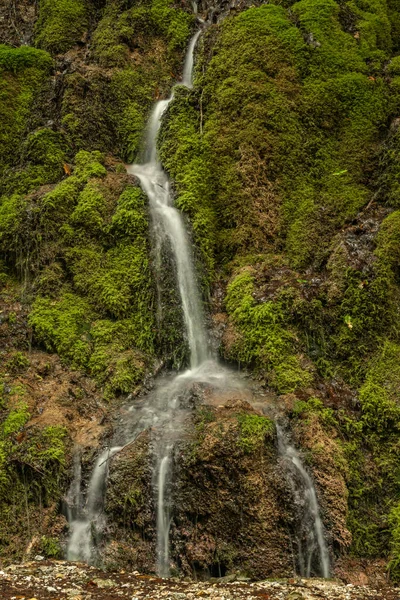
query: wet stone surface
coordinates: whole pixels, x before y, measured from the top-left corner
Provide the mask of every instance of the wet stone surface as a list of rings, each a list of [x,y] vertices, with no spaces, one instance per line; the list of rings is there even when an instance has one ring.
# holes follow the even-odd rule
[[[375,599],[390,600],[400,600],[400,588],[385,587],[379,590],[371,587],[347,585],[336,580],[298,579],[252,582],[237,581],[230,578],[197,582],[187,580],[171,579],[166,580],[133,572],[124,571],[108,573],[83,564],[76,564],[60,561],[37,561],[7,567],[0,571],[0,600],[111,600],[125,598],[130,600],[153,599],[177,600],[181,599],[228,600],[234,599],[261,600],[318,600],[322,599],[337,600]]]

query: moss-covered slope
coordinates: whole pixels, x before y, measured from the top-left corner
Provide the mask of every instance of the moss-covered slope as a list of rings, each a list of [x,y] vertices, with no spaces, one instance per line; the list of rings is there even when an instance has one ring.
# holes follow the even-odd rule
[[[22,0],[14,3],[13,11],[0,4],[1,16],[0,34],[8,44],[0,44],[0,120],[0,265],[2,349],[0,364],[0,380],[4,389],[0,406],[0,556],[2,560],[20,559],[36,551],[49,556],[61,553],[53,538],[66,534],[65,519],[59,515],[62,496],[67,490],[73,443],[82,446],[89,457],[108,425],[108,415],[118,398],[136,390],[158,361],[177,353],[177,343],[162,341],[156,326],[155,285],[151,263],[147,201],[133,177],[127,176],[122,160],[131,161],[139,152],[139,144],[152,102],[158,95],[167,91],[181,68],[183,53],[194,21],[190,11],[164,0],[137,3],[123,2]]]

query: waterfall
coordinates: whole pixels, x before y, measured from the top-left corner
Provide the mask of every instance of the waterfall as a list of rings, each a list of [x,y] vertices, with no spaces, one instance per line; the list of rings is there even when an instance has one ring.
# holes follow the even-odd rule
[[[312,479],[304,467],[297,451],[289,442],[282,428],[276,423],[279,453],[285,461],[288,471],[288,479],[299,515],[299,521],[296,534],[297,542],[299,568],[301,576],[310,577],[313,569],[316,574],[326,578],[330,577],[330,562],[328,549],[325,540],[323,527],[315,488]]]
[[[158,238],[156,247],[162,247],[164,241],[169,243],[175,263],[179,291],[190,353],[191,374],[196,371],[211,358],[208,346],[200,293],[198,288],[190,242],[181,213],[174,207],[169,180],[161,165],[157,155],[157,137],[163,116],[173,98],[173,89],[170,98],[156,103],[149,121],[143,163],[135,164],[128,167],[128,172],[138,177],[142,188],[148,197],[154,231]],[[156,485],[157,493],[157,571],[160,576],[165,577],[169,576],[169,547],[170,513],[167,495],[167,483],[171,473],[173,445],[168,441],[171,425],[166,425],[164,436],[168,442],[161,444],[162,451],[158,453],[158,463],[156,469],[158,473]],[[183,70],[181,85],[192,88],[194,53],[200,30],[192,38],[189,45]],[[169,410],[171,414],[166,423],[173,424],[176,429],[176,421],[173,417],[177,396],[187,383],[179,374],[173,384],[173,392],[170,396]]]
[[[184,396],[194,382],[203,383],[224,391],[236,389],[242,386],[229,370],[218,364],[209,347],[201,296],[197,280],[190,240],[182,215],[174,206],[170,182],[158,158],[157,151],[157,138],[163,116],[174,96],[174,88],[170,98],[156,103],[149,119],[141,161],[127,167],[127,171],[136,176],[148,198],[156,246],[159,251],[166,243],[170,249],[175,268],[190,356],[189,368],[184,372],[173,375],[163,375],[158,377],[153,391],[146,395],[144,401],[130,406],[115,436],[113,448],[102,453],[96,461],[89,484],[84,505],[82,500],[80,462],[76,470],[69,496],[74,499],[72,508],[67,511],[70,524],[70,534],[67,556],[70,560],[83,560],[92,564],[97,558],[96,547],[105,522],[103,513],[109,458],[126,445],[131,443],[143,430],[151,428],[154,433],[154,472],[153,481],[157,523],[157,552],[156,563],[157,573],[162,577],[168,577],[170,572],[170,532],[172,508],[171,495],[175,441],[180,438],[186,415]],[[304,521],[300,535],[307,541],[299,540],[299,558],[302,573],[309,574],[318,557],[321,573],[326,578],[329,574],[329,558],[323,535],[323,529],[314,487],[294,448],[288,444],[282,431],[278,428],[279,447],[282,455],[290,466],[293,492],[304,506]],[[194,53],[200,30],[191,38],[186,56],[181,84],[191,89],[193,75]],[[161,260],[158,256],[158,263],[161,268]]]
[[[141,162],[128,166],[127,171],[138,178],[142,188],[148,197],[152,224],[156,239],[156,248],[160,249],[165,242],[169,244],[176,269],[177,283],[183,311],[185,328],[190,354],[190,368],[169,380],[160,377],[154,392],[149,394],[144,405],[139,408],[132,406],[130,410],[131,415],[116,436],[119,444],[127,444],[134,440],[141,431],[153,426],[161,433],[156,441],[154,480],[157,520],[157,571],[160,576],[167,577],[170,569],[169,552],[170,510],[169,485],[171,480],[174,442],[179,434],[184,412],[178,404],[184,390],[189,388],[194,381],[211,383],[225,387],[225,372],[213,359],[209,349],[200,292],[198,286],[190,241],[182,215],[174,206],[169,179],[162,167],[157,154],[157,139],[162,117],[173,98],[173,89],[170,98],[156,103],[150,116],[146,132],[145,146]],[[96,544],[104,524],[102,516],[109,458],[121,448],[117,446],[100,454],[93,470],[87,492],[85,506],[76,506],[69,511],[70,533],[67,556],[71,560],[83,560],[90,563],[96,560]],[[178,83],[191,89],[195,47],[200,34],[198,30],[189,43],[183,70],[182,82]],[[73,485],[76,489],[81,485],[74,480]]]

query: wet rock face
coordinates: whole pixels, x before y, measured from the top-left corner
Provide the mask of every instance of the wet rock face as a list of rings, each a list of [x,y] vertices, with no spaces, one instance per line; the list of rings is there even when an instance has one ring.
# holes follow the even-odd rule
[[[337,440],[337,433],[332,429],[328,434],[315,416],[305,422],[301,422],[296,425],[293,431],[297,446],[302,448],[304,453],[308,453],[312,464],[312,474],[317,490],[324,523],[328,534],[330,544],[337,554],[345,554],[350,546],[352,538],[347,526],[348,512],[348,491],[346,485],[346,471],[344,458]]]
[[[0,43],[5,43],[14,46],[26,45],[32,43],[33,29],[37,14],[36,13],[37,2],[34,0],[0,0]]]
[[[245,401],[232,401],[216,410],[206,406],[200,407],[194,419],[194,438],[183,443],[176,450],[176,482],[174,498],[174,519],[171,533],[173,552],[182,571],[188,573],[194,570],[199,574],[221,576],[238,571],[256,578],[290,575],[294,569],[286,526],[287,514],[281,500],[285,496],[284,483],[277,469],[277,456],[272,428],[268,433],[255,436],[253,441],[248,444],[243,431],[243,422],[256,424],[258,419],[266,419],[257,415]]]
[[[154,572],[156,548],[155,511],[152,484],[152,456],[150,444],[151,440],[150,431],[145,431],[132,444],[115,456],[110,467],[105,508],[108,525],[106,533],[106,542],[103,554],[103,561],[108,567],[134,566],[144,572]]]
[[[271,421],[260,415],[243,399],[220,397],[221,406],[216,395],[209,399],[213,404],[199,404],[187,420],[184,437],[174,448],[174,470],[170,491],[171,513],[172,517],[170,535],[172,570],[202,578],[210,576],[219,577],[235,573],[257,578],[293,575],[293,561],[288,533],[289,519],[287,506],[288,495],[284,480],[279,471],[274,429]],[[130,446],[115,456],[110,467],[106,504],[106,511],[109,528],[106,533],[106,542],[103,558],[106,565],[129,565],[149,573],[155,570],[156,542],[154,492],[152,477],[152,453],[151,432],[145,432]],[[194,402],[198,402],[199,390],[194,393]]]

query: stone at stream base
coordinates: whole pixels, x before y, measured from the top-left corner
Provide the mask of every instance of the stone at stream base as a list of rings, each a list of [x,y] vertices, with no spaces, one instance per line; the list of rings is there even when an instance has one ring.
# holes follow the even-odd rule
[[[210,404],[203,404],[194,399],[195,408],[188,414],[183,439],[176,444],[174,454],[174,473],[172,487],[172,520],[170,534],[172,569],[182,574],[219,577],[234,573],[257,578],[291,576],[293,572],[293,557],[288,531],[290,527],[290,499],[278,461],[274,429],[270,420],[256,412],[239,393],[219,398],[214,395],[208,398]],[[152,435],[147,431],[140,435],[136,441],[114,457],[111,464],[106,501],[108,528],[103,556],[106,566],[129,566],[145,572],[154,572],[156,548],[155,513],[152,480]]]

